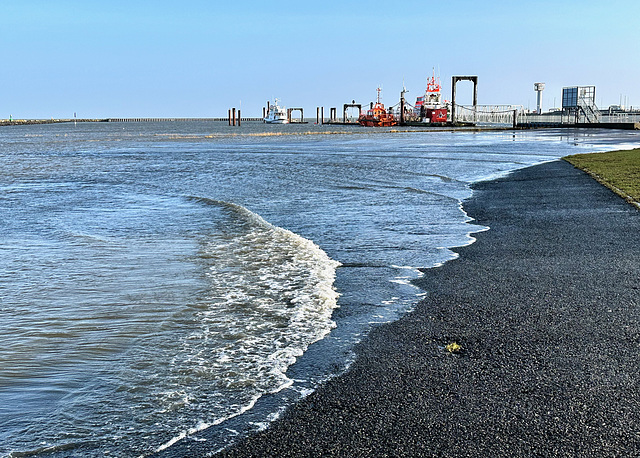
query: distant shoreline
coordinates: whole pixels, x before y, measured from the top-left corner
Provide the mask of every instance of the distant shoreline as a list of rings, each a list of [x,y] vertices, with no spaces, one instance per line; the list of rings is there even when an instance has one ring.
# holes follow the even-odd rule
[[[0,126],[30,125],[45,124],[65,123],[74,122],[109,122],[109,119],[14,119],[10,120],[4,119],[0,121]]]
[[[504,131],[516,131],[542,129],[572,128],[577,129],[609,129],[640,130],[640,123],[599,123],[595,124],[553,125],[520,124],[515,127],[508,125],[462,125],[432,126],[428,125],[420,126],[416,125],[394,126],[389,130],[376,128],[372,129],[364,128],[367,133],[375,132],[386,133],[391,132],[395,133],[402,132],[457,132],[462,131],[471,132]],[[94,118],[72,119],[4,119],[0,120],[0,127],[7,126],[34,125],[79,122],[83,123],[94,122],[134,123],[155,122],[229,122],[227,117],[213,117],[211,118]],[[344,125],[362,127],[357,123],[338,123],[326,122],[314,125],[326,126],[337,125]],[[240,120],[242,122],[263,122],[262,118],[247,117]],[[310,121],[289,123],[289,125],[306,124],[312,124],[313,118],[304,118]],[[233,128],[241,126],[240,122]]]
[[[210,118],[94,118],[72,119],[0,119],[0,126],[12,126],[31,125],[48,124],[82,122],[129,123],[162,122],[228,122],[228,118],[215,117]],[[367,128],[355,123],[339,124],[363,128],[363,132],[390,133],[417,132],[421,131],[440,132],[467,131],[465,132],[528,130],[529,129],[515,128],[508,126],[395,126],[389,129]],[[242,118],[242,122],[262,122],[262,118]],[[334,123],[324,123],[317,125],[324,126],[328,126],[337,125]],[[310,122],[301,123],[295,122],[288,125],[310,124]]]
[[[68,119],[10,119],[4,119],[0,120],[0,126],[30,125],[62,123],[81,122],[172,122],[181,121],[185,122],[196,121],[201,121],[218,122],[222,121],[227,122],[227,118],[218,117],[206,118],[161,118],[134,117],[130,118],[98,118]],[[262,118],[242,118],[242,122],[251,121],[262,121]]]

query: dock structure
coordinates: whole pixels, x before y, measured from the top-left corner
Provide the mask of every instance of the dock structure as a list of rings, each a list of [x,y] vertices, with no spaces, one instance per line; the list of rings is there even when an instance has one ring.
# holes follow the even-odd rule
[[[358,110],[358,116],[359,118],[362,113],[362,105],[357,103],[356,104],[354,99],[351,103],[345,103],[343,106],[343,121],[346,125],[347,121],[347,109],[350,108],[357,108]]]
[[[525,128],[571,128],[640,130],[640,111],[626,110],[616,107],[603,110],[596,105],[596,86],[571,86],[562,88],[562,109],[555,108],[547,113],[542,112],[541,104],[539,101],[535,112],[523,112],[518,118],[518,127]],[[539,82],[534,87],[539,96],[541,92]]]
[[[516,128],[525,129],[548,128],[562,128],[595,129],[608,129],[631,130],[640,130],[640,122],[609,122],[587,123],[574,123],[576,124],[553,122],[523,122],[517,124]]]
[[[452,76],[452,95],[451,108],[452,106],[451,115],[451,121],[454,125],[456,122],[456,84],[460,81],[470,81],[474,84],[473,91],[473,106],[475,111],[477,104],[477,90],[478,76]]]
[[[304,118],[303,112],[303,108],[288,108],[287,111],[287,119],[289,123],[305,123]],[[292,113],[295,111],[299,111],[300,113],[300,121],[293,121],[292,117]]]
[[[359,110],[358,115],[359,117],[362,112],[362,108],[361,104],[357,104],[355,102],[351,103],[343,104],[343,117],[338,119],[337,114],[337,107],[330,107],[330,115],[328,120],[324,120],[324,111],[322,113],[323,124],[340,125],[358,125],[358,121],[349,121],[347,115],[347,108],[356,108]]]
[[[231,117],[216,117],[214,118],[108,118],[102,121],[107,122],[124,122],[122,123],[131,122],[228,122]],[[237,114],[236,120],[240,119],[241,122],[254,121],[262,121],[262,118],[252,117],[245,117],[239,118]],[[77,122],[82,122],[79,118]]]
[[[185,121],[211,121],[213,118],[108,118],[107,121],[110,122],[166,122],[170,121],[172,122]],[[227,118],[219,118],[222,120],[227,120]]]

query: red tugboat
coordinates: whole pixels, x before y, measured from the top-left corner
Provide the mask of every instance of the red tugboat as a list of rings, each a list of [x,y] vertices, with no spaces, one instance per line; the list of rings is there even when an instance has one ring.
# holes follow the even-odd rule
[[[441,91],[440,78],[435,76],[435,70],[433,76],[427,79],[427,88],[424,97],[418,97],[416,101],[414,114],[422,120],[422,122],[431,123],[447,123],[448,110],[446,106],[446,101],[443,105],[441,98]]]
[[[387,112],[384,106],[380,101],[380,95],[381,89],[377,87],[377,102],[368,110],[366,114],[361,114],[358,119],[358,123],[364,126],[375,127],[384,127],[397,125],[398,123],[393,114]]]

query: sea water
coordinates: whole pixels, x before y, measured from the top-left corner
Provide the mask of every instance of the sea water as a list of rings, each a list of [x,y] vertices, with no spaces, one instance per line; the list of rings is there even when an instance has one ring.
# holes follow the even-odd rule
[[[482,230],[462,211],[461,202],[471,195],[469,184],[568,154],[638,146],[637,134],[611,131],[469,132],[407,132],[346,126],[244,124],[237,128],[214,122],[163,122],[159,123],[77,123],[8,127],[0,129],[0,456],[139,456],[167,450],[185,440],[207,440],[212,451],[232,441],[239,429],[262,428],[285,407],[349,365],[352,348],[373,325],[390,321],[411,309],[423,293],[410,284],[423,268],[434,267],[455,257],[449,248],[472,243],[472,233]]]

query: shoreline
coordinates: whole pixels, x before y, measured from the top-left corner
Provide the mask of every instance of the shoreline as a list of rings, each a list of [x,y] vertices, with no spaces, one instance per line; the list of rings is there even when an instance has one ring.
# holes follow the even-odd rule
[[[605,456],[632,455],[640,451],[640,395],[636,394],[640,379],[637,369],[640,313],[640,290],[637,284],[640,273],[640,212],[565,161],[558,160],[513,172],[506,177],[473,185],[474,195],[463,203],[466,212],[489,231],[474,234],[478,242],[455,250],[461,256],[427,272],[417,283],[429,293],[414,311],[395,322],[376,327],[356,348],[357,358],[347,373],[329,381],[282,415],[265,430],[244,439],[217,456],[525,456],[538,455]],[[459,353],[449,353],[444,347],[453,341],[463,346]],[[192,452],[209,452],[202,442],[193,442]]]
[[[47,124],[68,123],[72,123],[99,122],[108,122],[108,119],[55,119],[15,119],[11,120],[3,119],[0,120],[0,126],[12,126],[35,125]]]

